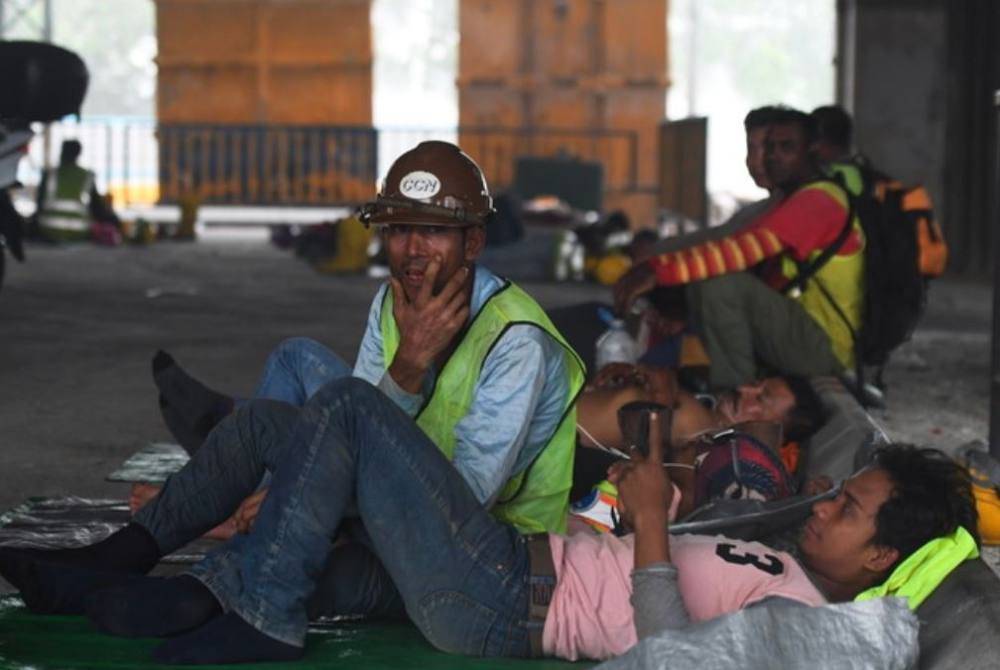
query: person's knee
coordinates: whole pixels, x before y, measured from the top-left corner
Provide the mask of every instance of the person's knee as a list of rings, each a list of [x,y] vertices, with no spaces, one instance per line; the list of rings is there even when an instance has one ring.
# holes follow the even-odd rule
[[[298,418],[300,414],[300,409],[286,402],[262,398],[250,400],[240,406],[231,416],[241,434],[251,434],[263,437],[275,436],[284,437],[285,433]]]
[[[327,406],[374,402],[386,399],[383,393],[367,381],[356,377],[349,376],[332,380],[324,385],[309,401],[311,405]]]
[[[742,299],[758,279],[746,273],[738,272],[723,275],[707,279],[698,283],[698,292],[703,300],[708,299],[716,300],[737,301]]]
[[[247,417],[255,418],[262,415],[266,416],[278,413],[291,412],[296,412],[299,410],[292,405],[284,401],[262,398],[249,399],[235,410],[234,414]]]
[[[695,322],[705,328],[720,327],[734,322],[748,323],[759,317],[755,312],[763,311],[772,291],[756,277],[745,273],[735,273],[716,277],[690,285],[687,295],[688,305],[695,317]]]
[[[283,340],[274,348],[269,356],[270,359],[286,360],[290,358],[298,357],[305,353],[307,353],[317,347],[323,347],[320,343],[310,338],[304,337],[291,337]]]

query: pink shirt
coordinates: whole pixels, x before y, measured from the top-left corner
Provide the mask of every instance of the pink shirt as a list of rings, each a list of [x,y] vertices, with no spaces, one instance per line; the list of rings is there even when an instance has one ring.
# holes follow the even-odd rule
[[[622,654],[637,642],[630,599],[634,535],[619,538],[611,534],[578,533],[568,537],[551,535],[550,543],[558,581],[543,629],[543,649],[546,654],[573,660],[580,658],[604,659]],[[775,551],[759,543],[731,540],[722,536],[681,535],[670,538],[671,559],[678,569],[678,586],[692,621],[701,621],[739,610],[770,596],[780,596],[812,606],[827,602],[790,554]]]

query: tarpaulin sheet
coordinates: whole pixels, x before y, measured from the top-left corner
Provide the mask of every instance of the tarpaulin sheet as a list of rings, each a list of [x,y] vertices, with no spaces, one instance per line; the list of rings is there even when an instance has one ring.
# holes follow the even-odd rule
[[[748,609],[676,630],[666,630],[642,640],[624,655],[600,665],[600,670],[671,670],[679,668],[696,668],[700,670],[768,670],[774,668],[785,670],[815,670],[819,667],[858,670],[904,670],[917,667],[919,622],[901,598],[880,598],[864,602],[827,605],[821,607],[765,606]]]
[[[131,482],[163,483],[168,476],[181,469],[189,460],[189,455],[180,445],[159,442],[149,444],[127,459],[121,466],[106,477],[106,481],[133,483]]]
[[[61,498],[32,498],[0,516],[0,546],[47,549],[88,545],[97,542],[127,524],[131,516],[126,501],[65,497]],[[165,563],[178,564],[189,564],[200,560],[207,551],[219,543],[213,540],[199,539],[160,560]]]
[[[161,641],[153,639],[130,639],[113,637],[96,632],[84,617],[42,616],[29,614],[17,596],[0,597],[0,670],[135,670],[162,667],[149,660],[150,651]],[[553,670],[569,668],[588,668],[591,664],[576,664],[555,660],[483,659],[451,655],[434,650],[412,625],[401,623],[347,622],[311,629],[307,639],[305,657],[301,660],[289,663],[253,664],[252,668],[284,668],[300,670],[350,668],[381,670],[437,668],[443,670],[477,670],[498,669]]]
[[[150,650],[158,643],[154,640],[131,640],[98,634],[83,617],[59,617],[31,615],[15,595],[0,596],[0,670],[93,670],[158,667],[148,660]],[[443,654],[433,649],[412,625],[400,623],[325,621],[311,628],[304,660],[288,664],[259,664],[252,667],[323,668],[430,668],[453,669],[522,668],[542,670],[569,667],[589,667],[589,664],[571,664],[555,660],[529,661],[510,659],[477,659]],[[0,516],[0,546],[51,548],[93,543],[125,524],[130,516],[125,501],[70,498],[51,499],[35,498]],[[196,561],[212,541],[199,540],[164,560],[186,562]]]

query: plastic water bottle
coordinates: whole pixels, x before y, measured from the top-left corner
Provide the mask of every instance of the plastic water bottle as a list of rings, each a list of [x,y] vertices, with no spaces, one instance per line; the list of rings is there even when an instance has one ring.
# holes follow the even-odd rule
[[[635,364],[638,358],[638,346],[626,329],[624,321],[620,319],[612,318],[608,321],[610,327],[597,339],[595,359],[597,370],[610,363],[618,362],[630,364]]]

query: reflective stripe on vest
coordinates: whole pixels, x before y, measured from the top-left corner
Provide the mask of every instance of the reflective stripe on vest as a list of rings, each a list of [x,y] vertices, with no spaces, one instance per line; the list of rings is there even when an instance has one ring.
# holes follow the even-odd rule
[[[59,231],[88,232],[90,223],[89,216],[90,195],[94,182],[94,176],[92,172],[76,165],[66,165],[46,171],[46,188],[41,210],[38,217],[39,225],[44,229]]]
[[[563,416],[552,437],[526,470],[514,476],[504,485],[491,512],[495,518],[516,528],[521,533],[564,533],[576,440],[576,399],[584,384],[585,370],[578,356],[557,331],[545,313],[530,296],[514,284],[508,283],[490,297],[468,327],[461,341],[439,374],[432,394],[415,421],[450,461],[453,457],[456,443],[455,427],[471,408],[475,388],[482,366],[494,345],[508,328],[514,325],[529,325],[540,328],[561,345],[569,383]],[[381,327],[386,371],[398,350],[400,335],[393,316],[391,290],[386,290],[381,309]]]
[[[840,362],[848,369],[854,369],[854,343],[851,328],[857,333],[861,325],[864,294],[864,257],[865,237],[856,213],[851,223],[860,243],[859,248],[850,254],[835,254],[806,284],[805,288],[797,298],[805,310],[824,330],[830,338],[833,351]],[[847,195],[841,187],[831,182],[817,182],[806,185],[803,189],[817,189],[823,191],[844,207],[845,217],[848,210]],[[798,266],[787,253],[782,260],[782,274],[790,279],[798,275]],[[816,282],[820,282],[836,303],[835,308]],[[824,251],[820,249],[811,253],[806,262],[812,261]],[[837,310],[837,306],[850,323],[850,329]]]

